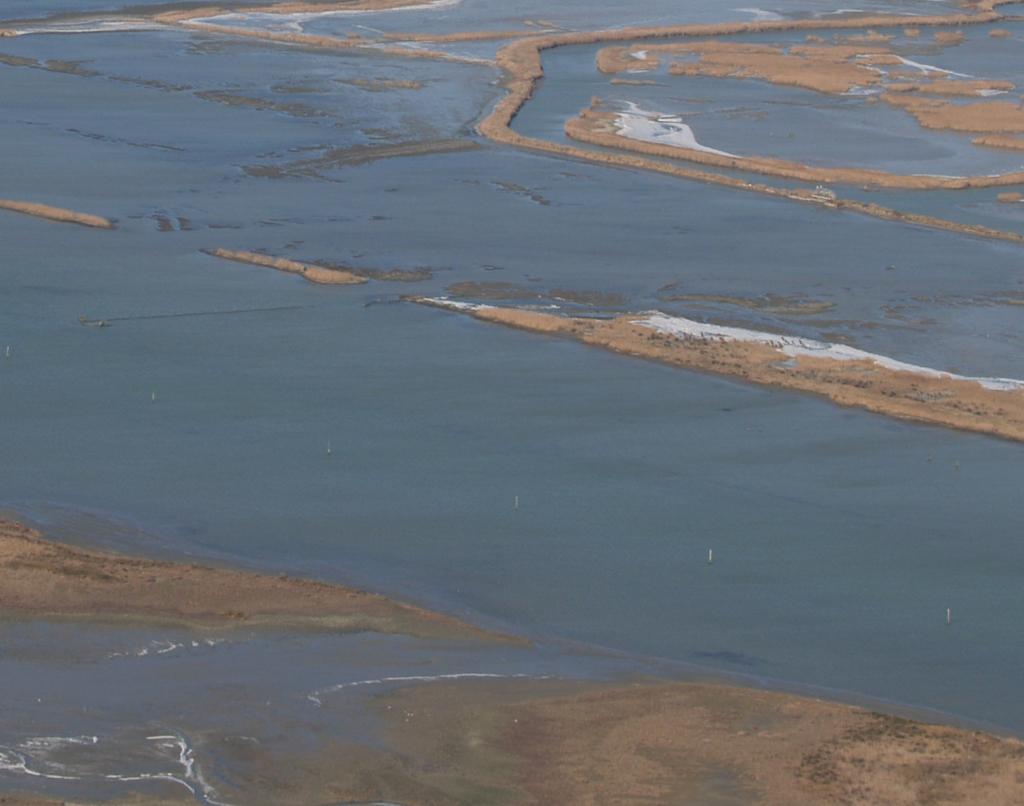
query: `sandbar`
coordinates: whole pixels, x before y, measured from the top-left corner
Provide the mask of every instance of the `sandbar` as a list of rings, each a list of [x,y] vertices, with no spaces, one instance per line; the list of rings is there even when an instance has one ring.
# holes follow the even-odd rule
[[[988,147],[1015,150],[1024,150],[1024,138],[1004,135],[983,135],[972,140],[972,144]]]
[[[22,201],[0,199],[0,209],[7,210],[62,223],[70,223],[92,228],[113,229],[115,225],[111,220],[103,217],[38,203]]]
[[[365,283],[367,279],[344,269],[332,268],[251,252],[219,248],[205,251],[209,255],[227,260],[271,268],[279,271],[298,274],[311,282],[321,284],[356,284]]]
[[[974,378],[910,364],[843,345],[750,330],[711,325],[654,311],[602,319],[568,316],[523,309],[457,302],[442,298],[411,297],[411,301],[476,317],[483,321],[571,339],[630,356],[653,360],[689,369],[724,375],[758,384],[817,394],[839,404],[903,419],[1024,441],[1024,381],[1004,378]]]
[[[86,549],[46,540],[38,531],[6,519],[0,521],[0,608],[6,618],[163,623],[195,628],[254,627],[397,633],[427,637],[495,639],[499,636],[449,617],[365,591],[306,579],[267,575],[221,567],[156,560]]]

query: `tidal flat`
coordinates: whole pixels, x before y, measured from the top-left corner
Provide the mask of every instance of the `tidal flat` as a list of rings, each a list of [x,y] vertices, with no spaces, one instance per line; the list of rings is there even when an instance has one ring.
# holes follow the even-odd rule
[[[1020,445],[929,416],[902,419],[833,403],[790,386],[642,360],[543,332],[524,333],[402,300],[410,296],[612,328],[617,317],[661,317],[708,334],[739,332],[922,368],[956,379],[1023,379],[1020,185],[957,188],[957,177],[1019,172],[1016,132],[928,128],[928,111],[1017,99],[1022,31],[1010,5],[877,1],[852,14],[820,0],[786,0],[768,9],[731,10],[709,2],[514,4],[469,0],[387,9],[246,3],[45,2],[4,4],[0,57],[5,96],[0,139],[7,161],[0,213],[0,508],[44,542],[0,564],[40,604],[4,610],[0,790],[10,802],[251,803],[709,802],[1015,802],[1024,711],[1017,694]],[[774,83],[769,75],[699,75],[682,45],[717,38],[781,58],[802,47],[870,49],[897,103]],[[656,140],[684,129],[704,147],[811,166],[934,176],[912,188],[783,176],[571,140],[565,129],[596,98],[614,116],[630,110]],[[199,568],[161,616],[143,577],[134,613],[117,582],[122,568]],[[264,623],[248,575],[292,590],[306,623]],[[601,50],[616,46],[666,50],[657,68],[602,74]],[[375,618],[331,620],[313,590],[364,591]],[[73,597],[47,612],[61,581],[96,583],[92,609]],[[415,613],[453,630],[383,629],[383,613]],[[930,416],[949,389],[910,389]],[[209,619],[202,598],[253,618]],[[997,435],[1013,418],[994,409],[980,415]],[[1006,95],[951,96],[947,82]],[[786,375],[790,355],[768,359],[764,371]]]

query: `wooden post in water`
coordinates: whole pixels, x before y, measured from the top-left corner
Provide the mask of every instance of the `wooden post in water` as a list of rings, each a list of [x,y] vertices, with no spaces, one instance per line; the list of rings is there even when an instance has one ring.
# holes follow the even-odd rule
[[[951,625],[952,621],[952,617],[951,608],[947,608],[946,611],[946,623],[947,625]]]
[[[514,510],[518,510],[519,508],[519,496],[517,495],[515,496],[514,497]]]
[[[708,553],[708,559],[707,561],[709,565],[714,563],[713,562],[713,550],[709,548]]]

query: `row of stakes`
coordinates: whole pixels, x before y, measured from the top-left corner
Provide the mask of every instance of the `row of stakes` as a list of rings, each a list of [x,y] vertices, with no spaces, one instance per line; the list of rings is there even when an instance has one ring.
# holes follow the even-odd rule
[[[709,548],[707,558],[708,566],[714,563],[714,556],[713,549]],[[951,608],[946,608],[946,625],[952,624],[952,613]],[[513,502],[513,509],[518,511],[520,505],[519,496],[515,494]],[[333,454],[332,445],[328,440],[325,453],[329,456]],[[155,390],[151,394],[151,398],[152,402],[156,402],[157,396]],[[7,345],[6,352],[6,356],[10,358],[11,347]],[[959,462],[956,462],[957,469],[959,469]]]
[[[714,563],[714,554],[713,549],[709,548],[707,556],[707,564],[710,565]],[[952,612],[951,608],[946,608],[946,625],[952,625]],[[519,507],[519,495],[514,496],[514,501],[513,508],[518,511]]]

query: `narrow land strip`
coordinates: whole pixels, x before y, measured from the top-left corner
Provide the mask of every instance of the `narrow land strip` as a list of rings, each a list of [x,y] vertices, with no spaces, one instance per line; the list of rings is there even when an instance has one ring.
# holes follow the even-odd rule
[[[568,338],[626,355],[653,360],[688,369],[716,373],[754,383],[820,395],[837,404],[903,419],[1024,441],[1024,381],[996,378],[972,378],[908,364],[840,345],[704,324],[655,312],[600,319],[559,315],[530,310],[455,302],[446,299],[410,297],[413,302],[460,313],[485,321],[528,331]]]
[[[261,574],[213,566],[162,561],[84,549],[44,539],[39,532],[9,520],[0,520],[0,609],[6,617],[166,623],[194,628],[263,627],[282,629],[315,629],[350,632],[369,631],[441,638],[507,639],[449,617],[364,591],[311,580]]]

